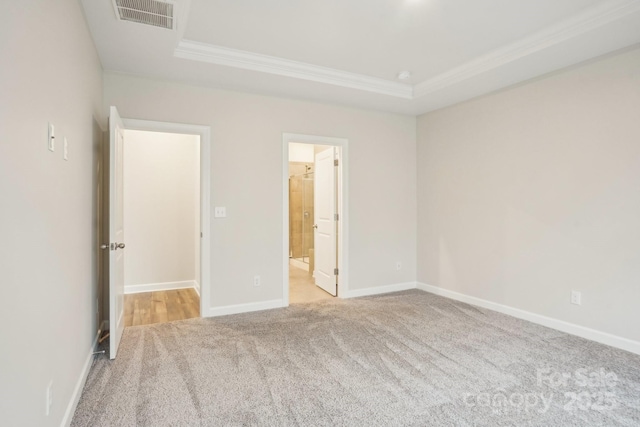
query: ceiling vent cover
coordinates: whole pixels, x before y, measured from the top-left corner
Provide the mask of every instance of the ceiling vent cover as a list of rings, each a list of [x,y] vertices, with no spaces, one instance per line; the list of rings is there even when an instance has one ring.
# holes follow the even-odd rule
[[[175,7],[174,3],[161,0],[113,0],[113,4],[116,11],[116,16],[121,20],[128,21],[169,29],[175,29],[175,19],[174,15]]]

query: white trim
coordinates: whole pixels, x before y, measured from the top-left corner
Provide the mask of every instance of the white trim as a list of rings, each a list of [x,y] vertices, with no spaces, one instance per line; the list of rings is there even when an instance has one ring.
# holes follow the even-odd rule
[[[86,359],[79,377],[74,388],[73,392],[60,425],[64,427],[70,426],[82,393],[85,384],[91,368],[94,357],[94,352],[97,347],[99,336],[101,331],[99,330],[94,339],[92,346]]]
[[[488,309],[544,326],[600,343],[628,351],[633,353],[640,354],[640,342],[632,340],[611,334],[549,317],[497,303],[438,287],[418,282],[417,288],[424,291],[459,301]]]
[[[413,99],[413,89],[411,85],[369,76],[315,65],[296,61],[203,43],[182,39],[174,51],[174,57],[210,63],[295,78],[382,94],[407,99]]]
[[[627,16],[640,10],[640,2],[636,0],[614,0],[599,4],[557,24],[553,25],[520,40],[497,49],[439,75],[414,85],[413,100],[454,85],[490,70],[498,68],[517,60],[582,35]]]
[[[504,46],[445,72],[414,85],[281,58],[204,43],[182,39],[174,51],[175,57],[284,76],[387,95],[408,100],[416,99],[457,84],[491,70],[499,68],[517,60],[553,47],[559,44],[581,36],[640,11],[640,2],[636,0],[610,0],[595,5],[581,12],[515,42]]]
[[[289,306],[289,187],[288,183],[289,175],[289,143],[293,142],[317,145],[332,145],[340,148],[340,157],[338,169],[340,190],[338,209],[339,218],[338,225],[338,264],[339,272],[337,297],[343,298],[348,294],[349,286],[349,265],[348,261],[349,249],[349,174],[348,139],[322,136],[288,133],[282,133],[282,169],[283,229],[282,263],[283,267],[283,296],[282,303],[284,307]]]
[[[261,302],[232,305],[219,307],[210,307],[207,312],[207,317],[213,317],[252,312],[286,307],[283,304],[282,300],[270,300]]]
[[[201,214],[200,223],[202,235],[200,249],[200,267],[201,271],[200,278],[200,309],[201,317],[205,317],[210,303],[211,247],[210,218],[211,199],[210,195],[211,189],[211,130],[209,126],[130,119],[122,119],[126,129],[200,135],[200,210]]]
[[[187,280],[189,281],[166,282],[131,285],[126,285],[124,291],[125,294],[131,294],[148,292],[161,291],[183,289],[194,288],[199,294],[199,286],[195,280]]]
[[[416,282],[405,282],[401,283],[379,286],[366,288],[353,290],[349,291],[344,298],[354,298],[368,296],[373,295],[384,294],[408,290],[417,288]]]
[[[200,284],[196,281],[194,279],[193,284],[194,284],[193,288],[200,298]]]

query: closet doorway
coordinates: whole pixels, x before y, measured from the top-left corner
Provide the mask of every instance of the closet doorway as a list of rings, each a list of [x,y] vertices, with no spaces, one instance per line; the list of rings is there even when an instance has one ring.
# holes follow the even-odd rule
[[[124,264],[125,326],[134,326],[186,319],[200,316],[200,162],[200,135],[124,129],[123,169],[123,220],[127,235],[127,256]]]
[[[104,150],[103,165],[106,176],[103,195],[100,248],[104,250],[101,262],[102,281],[108,285],[104,287],[104,312],[109,314],[101,326],[101,331],[108,331],[99,341],[109,338],[109,358],[115,359],[125,325],[135,325],[135,313],[125,313],[126,297],[134,294],[180,288],[174,281],[156,281],[144,271],[138,271],[125,282],[125,268],[130,267],[137,269],[144,263],[146,270],[155,270],[159,262],[142,262],[140,256],[130,259],[130,252],[145,246],[139,236],[130,240],[125,232],[125,223],[135,224],[135,220],[125,219],[125,198],[131,199],[130,190],[125,190],[130,174],[141,174],[147,179],[149,174],[135,167],[125,174],[125,146],[132,133],[127,131],[143,131],[151,140],[152,151],[147,153],[152,158],[161,152],[161,147],[153,145],[154,137],[162,133],[197,137],[194,151],[199,160],[189,161],[186,165],[187,172],[184,176],[194,176],[194,192],[193,227],[187,226],[187,234],[194,237],[193,247],[195,268],[186,280],[178,280],[199,291],[199,316],[209,316],[210,274],[210,165],[211,140],[209,127],[196,125],[121,118],[115,106],[110,106],[109,131]],[[157,223],[160,217],[166,214],[170,216],[175,208],[180,208],[174,204],[163,205],[162,197],[158,198],[156,192],[162,192],[164,186],[171,189],[179,182],[192,179],[177,176],[167,181],[164,176],[156,179],[161,185],[145,189],[139,197],[149,205],[138,209],[128,207],[134,215],[146,212],[141,223]],[[162,237],[160,242],[155,241],[155,246],[162,247],[172,244],[168,239],[179,227],[172,223],[162,226],[156,238]],[[160,314],[158,321],[170,321],[173,316],[167,308],[162,308],[162,300],[156,310]],[[172,156],[166,154],[154,160],[161,164]],[[129,304],[128,310],[137,305],[135,301]],[[156,322],[138,320],[139,324]],[[198,308],[197,304],[188,317]]]

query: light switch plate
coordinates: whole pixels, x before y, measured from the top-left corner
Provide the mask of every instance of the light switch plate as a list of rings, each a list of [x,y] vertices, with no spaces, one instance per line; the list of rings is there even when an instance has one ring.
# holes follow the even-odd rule
[[[226,207],[215,207],[214,210],[214,217],[217,218],[225,218],[226,216]]]

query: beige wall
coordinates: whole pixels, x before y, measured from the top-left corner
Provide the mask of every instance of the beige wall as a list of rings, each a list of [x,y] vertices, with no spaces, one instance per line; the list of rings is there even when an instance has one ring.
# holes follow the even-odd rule
[[[502,92],[421,116],[418,123],[418,281],[639,341],[640,338],[640,191],[640,49],[616,55]],[[569,300],[571,289],[582,291],[582,306],[570,305]]]
[[[349,138],[350,248],[349,254],[351,289],[360,289],[415,280],[416,216],[415,117],[373,112],[314,103],[217,90],[107,73],[104,86],[105,106],[116,105],[123,117],[212,126],[211,164],[212,168],[211,206],[227,206],[227,218],[211,220],[211,308],[282,299],[283,285],[283,232],[282,161],[282,132]],[[253,275],[261,275],[261,287],[253,287]],[[403,270],[395,271],[395,261],[403,262]]]
[[[0,411],[3,425],[60,426],[98,329],[95,305],[98,294],[96,220],[99,210],[99,149],[106,105],[116,105],[124,117],[208,125],[212,130],[212,205],[227,206],[228,219],[212,220],[212,307],[272,300],[282,297],[282,131],[349,138],[350,280],[352,290],[416,280],[416,243],[420,281],[640,341],[638,306],[640,298],[640,124],[640,50],[627,52],[506,91],[423,116],[418,121],[418,190],[416,186],[416,118],[107,74],[102,86],[102,70],[77,0],[7,2],[0,17],[0,192],[2,196],[0,261],[4,305],[0,317],[3,357],[0,366]],[[46,122],[56,124],[57,151],[46,151]],[[54,396],[51,416],[44,416],[45,390],[52,380]],[[583,306],[568,304],[570,289],[583,291]],[[66,136],[70,144],[70,161],[62,160],[61,140]],[[262,287],[253,288],[253,275],[262,275]],[[395,261],[402,261],[403,270],[395,271]]]
[[[97,333],[96,299],[98,295],[96,221],[98,209],[98,148],[104,123],[102,119],[102,70],[78,2],[74,0],[48,1],[25,0],[3,3],[0,25],[0,203],[0,268],[3,307],[0,311],[0,338],[2,353],[0,368],[0,424],[8,426],[60,426]],[[56,152],[47,151],[47,121],[56,125]],[[45,393],[49,381],[53,381],[53,403],[51,415],[45,417]],[[67,137],[69,144],[69,161],[63,161],[62,138]]]
[[[126,130],[124,148],[124,222],[127,250],[125,261],[125,286],[147,285],[171,282],[183,282],[196,281],[196,260],[199,254],[196,250],[199,239],[199,160],[199,136],[167,133]]]

